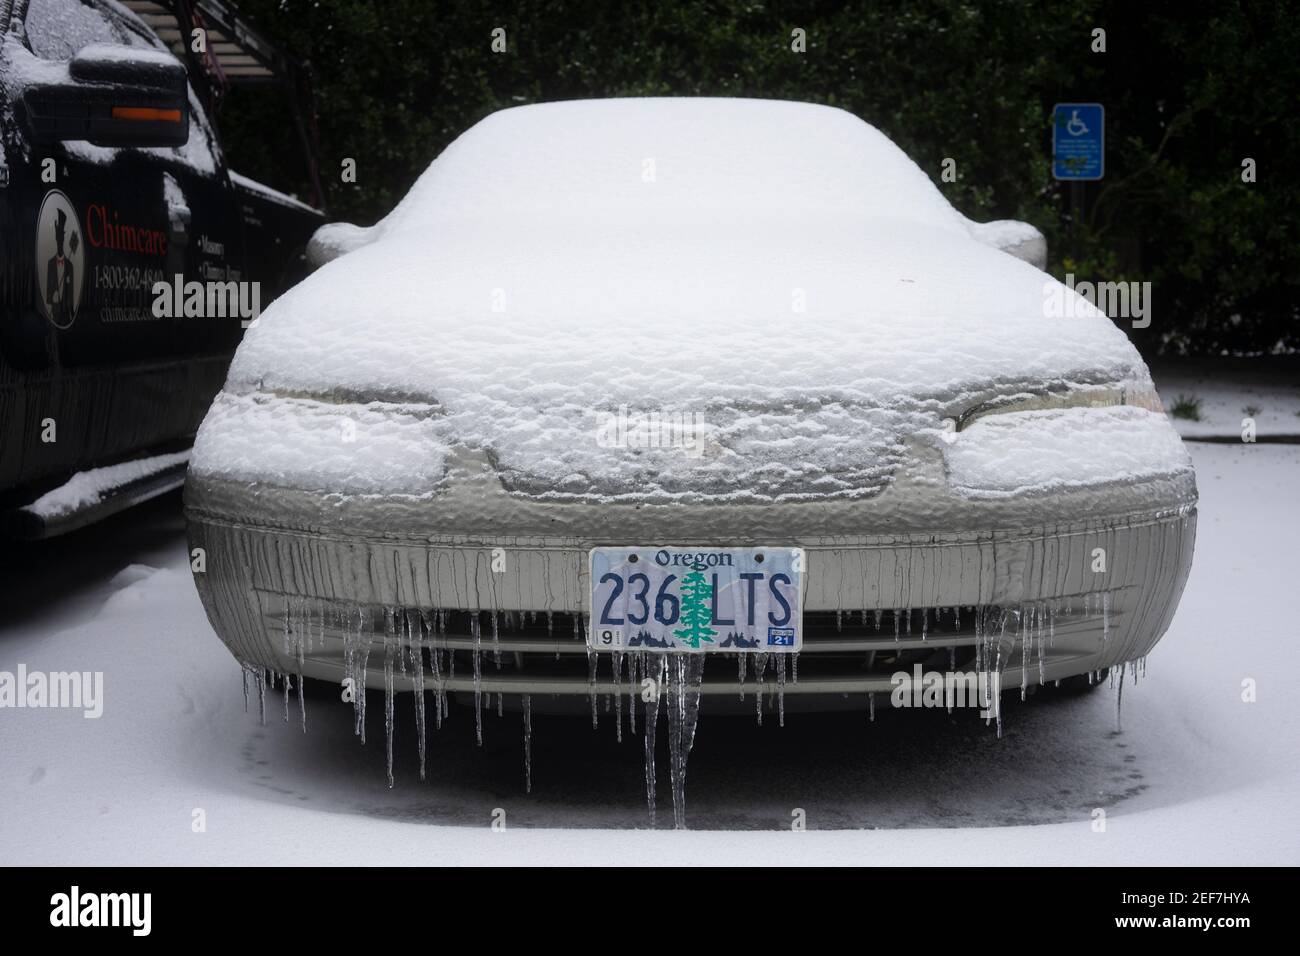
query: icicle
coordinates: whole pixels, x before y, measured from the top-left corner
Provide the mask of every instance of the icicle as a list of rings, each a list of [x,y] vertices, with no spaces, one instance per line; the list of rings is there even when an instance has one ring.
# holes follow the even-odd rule
[[[672,654],[669,711],[669,740],[675,829],[686,829],[685,804],[685,787],[687,764],[697,725],[703,673],[706,654],[702,653]]]
[[[784,693],[786,669],[786,660],[784,654],[776,654],[775,659],[777,679],[778,714],[778,722],[780,727],[784,727]]]
[[[352,650],[352,665],[350,669],[353,682],[354,704],[354,733],[358,735],[363,745],[366,741],[365,723],[368,674],[368,662],[371,645],[369,630],[369,613],[366,609],[358,608],[356,637]]]
[[[646,708],[644,737],[645,745],[645,765],[647,802],[651,825],[654,826],[656,818],[656,792],[655,739],[659,710],[659,703],[665,680],[666,662],[663,655],[656,655],[652,658],[655,670],[653,691]]]
[[[628,696],[629,718],[629,729],[632,734],[636,734],[636,706],[639,683],[639,654],[634,652],[628,656],[629,685]]]
[[[426,736],[425,689],[423,659],[423,646],[421,620],[417,615],[413,621],[410,613],[404,614],[412,665],[412,677],[420,780],[426,780]]]
[[[282,685],[283,707],[283,722],[287,724],[289,720],[290,682],[286,673]]]
[[[994,699],[994,708],[997,732],[997,738],[1002,739],[1002,713],[1000,704],[1001,698],[1001,683],[1000,679],[1003,672],[1002,659],[1002,635],[1000,632],[997,654],[996,669],[995,673],[998,677]],[[1002,618],[1003,624],[1001,630],[1005,630],[1005,612]]]
[[[531,737],[532,733],[531,712],[531,696],[526,693],[522,695],[521,704],[524,733],[524,757],[525,771],[526,793],[531,793],[532,786]]]
[[[593,730],[598,727],[598,696],[596,688],[596,682],[598,666],[598,654],[590,649],[587,654],[589,666],[589,696]]]
[[[923,618],[922,623],[922,629],[921,636],[923,641],[926,640],[928,631],[928,622],[929,608],[922,608],[922,614]]]
[[[1122,732],[1122,694],[1124,682],[1124,664],[1120,663],[1117,669],[1118,671],[1116,699],[1116,732]],[[1115,673],[1116,668],[1112,668],[1112,674]]]
[[[615,707],[616,735],[616,742],[621,743],[623,738],[622,725],[622,709],[621,682],[623,662],[623,653],[614,651],[611,656],[614,678],[614,687],[613,696]]]
[[[288,656],[291,652],[291,636],[292,628],[291,624],[292,612],[292,599],[286,597],[283,617],[282,630],[282,637],[283,651]]]
[[[1027,698],[1028,688],[1028,664],[1030,657],[1029,645],[1031,641],[1032,617],[1032,605],[1026,606],[1022,605],[1020,611],[1020,642],[1021,664],[1020,696],[1023,703]]]
[[[873,613],[875,629],[878,633],[881,629],[882,623],[882,610],[878,608],[874,608],[872,613]]]
[[[251,670],[250,665],[241,662],[242,686],[243,692],[245,713],[247,713],[249,708],[249,678]]]
[[[900,621],[901,609],[895,608],[893,611],[894,635],[896,643],[900,640]]]
[[[421,610],[420,617],[424,628],[429,634],[429,640],[431,676],[434,688],[434,695],[433,699],[436,729],[441,729],[443,712],[444,694],[441,677],[441,653],[437,646],[436,622],[437,618],[436,611],[431,615]]]
[[[1104,646],[1108,644],[1110,632],[1110,622],[1111,592],[1107,590],[1102,593],[1103,642]]]
[[[762,727],[764,690],[764,679],[768,656],[764,653],[754,654],[754,667],[756,683],[756,711],[757,725]]]
[[[798,682],[798,675],[799,653],[795,652],[791,657],[792,679],[792,683],[797,684]]]
[[[395,655],[399,672],[403,676],[407,676],[407,649],[409,645],[404,612],[393,609],[393,634],[395,645]]]
[[[1045,686],[1045,642],[1047,629],[1044,621],[1050,617],[1050,608],[1045,604],[1040,604],[1038,609],[1037,618],[1038,673],[1040,687]]]
[[[318,628],[313,643],[309,645],[309,649],[316,647],[325,648],[326,609],[326,605],[320,603],[320,615]],[[334,615],[338,618],[340,630],[343,628],[343,617],[342,612],[335,608],[333,611]]]
[[[266,707],[266,692],[267,672],[259,668],[256,680],[259,698],[259,718],[261,724],[265,725]]]
[[[874,692],[869,692],[868,696],[869,706],[869,721],[874,722],[875,717]]]
[[[499,671],[502,665],[499,641],[499,623],[500,611],[491,610],[493,651],[494,664]]]
[[[480,747],[483,743],[482,706],[482,692],[481,687],[482,671],[481,648],[481,631],[479,617],[479,610],[474,610],[471,614],[471,632],[473,641],[472,656],[472,661],[476,727],[476,742]]]
[[[351,609],[342,612],[342,630],[345,680],[350,681],[353,689],[354,735],[359,734],[358,705],[356,701],[356,695],[359,691],[356,682],[356,677],[360,624],[355,638],[351,628]]]
[[[297,643],[297,697],[300,714],[301,729],[304,735],[307,731],[307,720],[304,690],[305,649],[304,644],[310,633],[309,631],[300,637]],[[322,628],[323,626],[323,611],[322,613]]]
[[[394,645],[391,639],[393,612],[385,608],[386,629],[384,667],[385,711],[386,764],[388,785],[390,789],[394,786],[393,765],[394,698]]]

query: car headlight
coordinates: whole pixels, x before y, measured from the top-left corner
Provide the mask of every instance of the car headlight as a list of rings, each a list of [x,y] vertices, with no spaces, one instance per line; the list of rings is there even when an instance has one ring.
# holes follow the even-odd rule
[[[956,431],[961,431],[986,415],[1078,407],[1107,407],[1124,405],[1139,407],[1155,412],[1165,412],[1160,398],[1152,384],[1143,385],[1071,387],[1067,389],[1020,393],[996,398],[982,403],[963,412],[956,422]]]

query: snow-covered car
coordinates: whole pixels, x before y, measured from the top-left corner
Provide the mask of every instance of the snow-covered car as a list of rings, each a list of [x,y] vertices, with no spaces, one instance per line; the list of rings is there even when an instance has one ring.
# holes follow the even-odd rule
[[[1089,676],[1142,659],[1166,630],[1190,569],[1198,498],[1193,471],[1136,350],[1109,319],[1042,271],[1043,237],[1025,223],[970,223],[881,132],[844,111],[801,103],[721,99],[623,99],[530,105],[492,114],[447,147],[390,215],[371,228],[323,226],[309,250],[321,268],[275,303],[247,335],[197,438],[185,495],[191,545],[206,556],[195,579],[213,627],[255,681],[269,672],[401,690],[437,693],[439,716],[449,692],[562,704],[627,693],[629,708],[654,706],[644,678],[686,674],[712,710],[746,692],[747,706],[869,707],[915,669],[997,673],[1003,690]]]

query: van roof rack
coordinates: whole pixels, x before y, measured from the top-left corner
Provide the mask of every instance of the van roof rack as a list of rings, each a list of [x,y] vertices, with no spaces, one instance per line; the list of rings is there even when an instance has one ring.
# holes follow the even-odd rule
[[[293,118],[308,161],[312,205],[321,208],[324,198],[319,176],[318,140],[309,64],[280,51],[254,28],[250,21],[226,0],[119,0],[124,6],[142,20],[190,69],[192,75],[201,75],[205,80],[200,91],[211,113],[217,113],[226,92],[235,86],[268,85],[284,88],[292,107]],[[207,30],[207,44],[205,53],[196,53],[187,40],[195,29]]]

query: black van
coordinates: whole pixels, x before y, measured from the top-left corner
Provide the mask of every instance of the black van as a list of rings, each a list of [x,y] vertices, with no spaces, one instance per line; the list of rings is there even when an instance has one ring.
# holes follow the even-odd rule
[[[211,77],[183,42],[190,30],[157,28],[160,22],[189,26],[206,6],[214,46],[231,51],[234,37],[248,38],[247,28],[217,34],[212,22],[237,14],[212,0],[123,4],[110,0],[0,0],[0,509],[7,534],[33,538],[62,532],[180,484],[191,439],[221,383],[249,316],[219,310],[158,308],[162,282],[180,290],[185,282],[254,290],[262,307],[306,272],[305,246],[324,215],[317,209],[236,174],[227,167],[207,105],[212,102]]]

